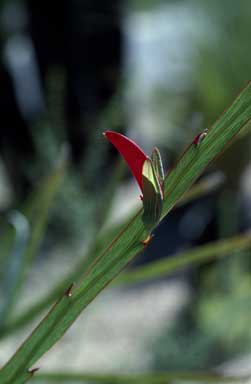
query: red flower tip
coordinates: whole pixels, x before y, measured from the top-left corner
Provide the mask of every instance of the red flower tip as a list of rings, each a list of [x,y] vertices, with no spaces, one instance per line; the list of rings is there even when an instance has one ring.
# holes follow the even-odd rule
[[[139,186],[142,191],[142,175],[143,165],[145,161],[148,157],[146,155],[142,150],[135,142],[123,135],[119,133],[111,131],[105,131],[103,134],[116,148],[120,153],[127,163]]]
[[[204,131],[200,133],[194,138],[193,143],[196,146],[198,146],[204,139],[207,135],[208,131],[208,129],[204,129]]]

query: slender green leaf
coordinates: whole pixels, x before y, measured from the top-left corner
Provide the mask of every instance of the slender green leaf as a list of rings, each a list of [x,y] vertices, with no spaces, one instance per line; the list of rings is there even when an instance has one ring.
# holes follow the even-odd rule
[[[182,196],[177,205],[178,206],[184,205],[189,203],[206,195],[214,192],[224,183],[225,179],[225,177],[223,173],[219,171],[209,175],[205,177],[199,181],[188,191]]]
[[[1,282],[5,273],[5,267],[8,263],[8,259],[9,255],[12,251],[15,240],[16,233],[14,227],[9,222],[7,217],[0,217],[1,242],[0,253],[0,262],[1,266],[0,273],[0,280]]]
[[[142,180],[143,202],[143,216],[142,218],[145,228],[150,231],[158,224],[161,214],[162,209],[163,197],[162,187],[161,186],[150,158],[147,158],[144,163],[142,173]]]
[[[25,261],[24,269],[30,263],[37,251],[44,234],[46,227],[51,206],[57,192],[62,181],[63,177],[65,173],[66,164],[65,159],[54,168],[47,178],[43,181],[39,187],[35,192],[30,202],[28,200],[27,207],[24,211],[25,216],[26,216],[30,223],[32,228],[31,237],[27,247]]]
[[[105,243],[109,243],[113,239],[117,233],[121,231],[127,221],[126,219],[123,223],[106,230],[103,234],[94,239],[94,243],[87,253],[82,257],[80,262],[76,264],[68,274],[46,294],[42,298],[38,298],[34,304],[32,304],[23,312],[14,319],[10,319],[8,323],[2,331],[1,337],[7,336],[11,332],[16,331],[34,319],[45,309],[55,301],[58,296],[62,294],[66,286],[70,284],[72,281],[77,282],[90,264],[93,259],[95,254],[99,253],[99,249],[103,247]],[[223,174],[217,173],[204,178],[196,184],[181,197],[177,206],[191,202],[193,200],[212,192],[222,184],[224,180]],[[204,257],[200,262],[204,262]],[[216,258],[218,256],[214,253]]]
[[[29,234],[22,234],[19,236],[17,229],[16,232],[16,236],[13,240],[13,249],[9,256],[8,264],[6,260],[5,276],[7,277],[3,281],[4,286],[2,288],[6,295],[4,302],[4,307],[2,313],[0,334],[4,334],[6,325],[8,327],[10,315],[20,292],[27,272],[32,261],[37,252],[45,231],[48,219],[50,208],[60,185],[65,171],[66,162],[64,157],[54,168],[48,177],[46,177],[28,199],[22,211],[23,213],[23,220],[26,220],[27,224],[29,227]],[[10,229],[5,233],[8,240],[11,235]],[[8,287],[11,284],[10,288],[7,288],[5,282],[7,278]],[[14,274],[12,264],[16,265]],[[20,236],[23,237],[27,240],[19,239]]]
[[[63,335],[82,311],[121,271],[132,259],[144,249],[142,241],[149,235],[142,224],[142,209],[127,225],[112,242],[95,260],[79,285],[74,288],[70,294],[68,290],[58,301],[47,315],[3,368],[0,373],[0,382],[4,384],[23,383],[27,381],[27,372],[45,352],[49,350]],[[251,117],[251,86],[250,82],[229,108],[212,127],[203,141],[197,146],[191,144],[176,165],[167,176],[164,183],[165,197],[162,218],[166,215],[207,166],[230,142]]]
[[[0,305],[0,331],[3,328],[9,315],[16,297],[16,285],[23,268],[23,260],[25,256],[25,252],[27,244],[29,240],[31,230],[28,221],[25,216],[18,211],[12,211],[9,215],[9,221],[15,229],[16,234],[14,243],[11,251],[8,258],[8,263],[4,266],[5,274],[2,280],[2,287],[3,296]]]
[[[1,338],[8,336],[12,332],[18,330],[36,318],[39,314],[56,300],[59,296],[63,294],[65,288],[73,282],[77,283],[95,258],[95,255],[99,254],[102,249],[111,242],[118,232],[120,232],[125,225],[125,222],[122,223],[105,231],[98,236],[90,247],[86,254],[84,254],[79,262],[74,265],[71,271],[47,293],[41,298],[37,299],[35,303],[30,305],[26,310],[13,319],[10,319],[1,332]]]
[[[59,167],[58,165],[42,183],[32,198],[31,202],[27,204],[27,208],[23,210],[30,224],[31,232],[29,241],[27,243],[22,262],[22,265],[16,278],[15,285],[12,294],[12,299],[9,306],[8,313],[10,313],[17,297],[21,290],[23,282],[29,267],[38,249],[46,228],[49,213],[51,205],[61,183],[65,168],[65,163],[61,163]]]
[[[233,254],[233,252],[240,251],[247,249],[251,249],[251,234],[249,233],[244,235],[234,237],[230,239],[214,242],[206,245],[200,246],[160,260],[138,268],[134,270],[125,272],[119,276],[116,282],[121,283],[131,284],[145,281],[146,280],[158,278],[170,275],[185,267],[189,267],[203,263],[205,263],[217,258],[221,258],[225,256]]]
[[[69,383],[67,382],[76,383],[88,383],[119,384],[137,384],[141,383],[148,384],[165,384],[179,382],[188,382],[205,383],[243,383],[248,381],[249,377],[226,376],[218,375],[212,373],[196,372],[165,372],[149,374],[120,375],[110,374],[91,374],[75,373],[64,372],[60,373],[39,373],[32,378],[31,382],[37,383],[47,381],[45,382]]]
[[[151,158],[154,169],[160,183],[162,183],[164,180],[164,176],[165,178],[164,172],[163,165],[160,153],[157,147],[154,147],[153,152],[152,150]]]

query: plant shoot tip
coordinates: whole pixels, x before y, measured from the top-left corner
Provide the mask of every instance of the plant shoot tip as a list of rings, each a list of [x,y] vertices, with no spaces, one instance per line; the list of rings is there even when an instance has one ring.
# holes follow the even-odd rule
[[[154,236],[153,234],[149,234],[146,238],[146,239],[140,241],[145,247],[149,245],[152,240]]]
[[[38,367],[34,367],[36,368],[29,369],[28,372],[32,377],[40,368]]]
[[[72,296],[72,289],[74,285],[74,283],[71,283],[67,290],[66,289],[65,296],[70,297]]]

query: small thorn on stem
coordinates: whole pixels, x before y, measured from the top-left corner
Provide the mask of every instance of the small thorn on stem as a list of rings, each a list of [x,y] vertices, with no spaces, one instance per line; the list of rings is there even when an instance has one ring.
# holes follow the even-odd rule
[[[154,236],[155,235],[149,234],[146,239],[140,241],[145,247],[149,245],[152,240]]]
[[[30,369],[29,368],[28,373],[32,376],[41,368],[37,367],[36,368]]]
[[[202,142],[207,135],[208,131],[208,129],[205,129],[204,131],[199,134],[194,138],[193,143],[196,147]]]
[[[67,290],[65,292],[65,296],[70,297],[72,296],[72,289],[74,285],[74,283],[71,283]]]

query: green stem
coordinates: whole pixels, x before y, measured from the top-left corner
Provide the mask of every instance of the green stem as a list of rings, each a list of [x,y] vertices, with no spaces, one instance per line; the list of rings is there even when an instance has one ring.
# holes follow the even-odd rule
[[[74,288],[71,294],[64,295],[40,323],[0,372],[0,384],[21,384],[27,382],[27,373],[31,366],[59,340],[87,305],[129,264],[144,248],[142,241],[149,235],[142,224],[142,209],[128,224],[94,262],[78,286]],[[162,219],[179,200],[183,194],[187,191],[209,163],[221,152],[251,117],[251,84],[248,85],[209,131],[206,137],[199,146],[190,145],[176,165],[165,179],[165,199],[163,208]]]

